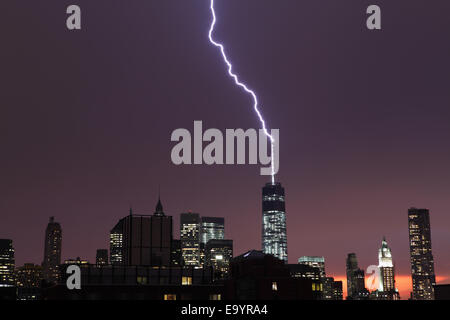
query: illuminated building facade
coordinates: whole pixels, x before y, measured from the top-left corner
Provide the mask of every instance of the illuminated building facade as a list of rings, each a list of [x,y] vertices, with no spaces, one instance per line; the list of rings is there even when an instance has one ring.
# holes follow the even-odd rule
[[[200,258],[200,217],[198,213],[187,212],[189,213],[181,213],[180,218],[180,230],[181,250],[183,262],[185,266],[200,266],[201,263]]]
[[[17,298],[19,300],[39,300],[41,292],[40,291],[41,286],[41,282],[43,278],[42,266],[36,265],[32,263],[27,263],[23,266],[16,269],[16,276]]]
[[[64,262],[64,264],[69,265],[85,265],[89,264],[89,261],[81,259],[82,258],[78,257],[75,259],[66,259]]]
[[[409,236],[411,269],[412,275],[412,286],[413,290],[412,295],[412,299],[419,300],[434,300],[434,291],[433,287],[436,283],[435,280],[434,263],[431,245],[431,236],[429,210],[425,209],[409,208],[408,213]]]
[[[56,283],[58,280],[60,275],[59,270],[59,266],[61,263],[62,237],[62,231],[61,227],[59,223],[54,221],[54,217],[50,217],[50,219],[46,229],[45,237],[44,254],[44,259],[42,263],[43,271],[43,276],[45,280],[51,283]]]
[[[325,261],[324,257],[314,256],[303,256],[298,259],[298,263],[308,265],[312,267],[318,268],[320,271],[320,275],[323,279],[326,276],[325,271]]]
[[[380,296],[390,300],[396,300],[400,299],[398,291],[395,287],[395,273],[392,255],[391,250],[389,247],[385,238],[383,238],[382,244],[378,254],[379,263],[378,267],[380,272],[379,287],[378,291],[382,293]]]
[[[224,239],[224,218],[218,217],[201,217],[201,228],[200,232],[201,238],[201,243],[205,245],[207,244],[209,240],[216,239],[220,239],[218,240]]]
[[[221,239],[222,240],[211,239],[213,240],[209,240],[205,247],[206,259],[206,266],[213,266],[214,273],[216,278],[224,278],[228,276],[230,262],[233,257],[233,241]]]
[[[0,287],[14,287],[15,283],[14,273],[15,263],[14,251],[13,244],[12,240],[8,239],[0,239]]]
[[[122,218],[114,227],[110,232],[110,263],[113,265],[124,265],[123,248],[123,225],[125,218]],[[130,208],[130,215],[132,212]]]
[[[285,192],[280,183],[267,183],[262,190],[262,213],[263,217],[262,228],[262,249],[265,254],[270,254],[287,263],[288,259],[287,246],[286,217],[285,210]]]

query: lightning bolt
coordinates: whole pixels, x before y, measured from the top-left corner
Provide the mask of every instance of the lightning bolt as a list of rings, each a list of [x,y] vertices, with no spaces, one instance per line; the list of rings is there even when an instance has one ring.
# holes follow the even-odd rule
[[[271,164],[271,172],[272,184],[274,184],[274,175],[275,175],[273,158],[274,152],[274,144],[275,140],[271,134],[270,135],[266,127],[265,121],[258,107],[259,103],[256,95],[254,91],[249,88],[245,84],[240,81],[238,77],[233,71],[233,67],[231,63],[228,59],[226,55],[224,45],[214,40],[213,37],[214,28],[217,20],[215,11],[214,6],[214,0],[210,0],[210,9],[212,17],[212,20],[208,36],[210,41],[215,47],[219,48],[222,55],[224,61],[227,66],[229,76],[233,79],[236,85],[240,87],[248,94],[252,97],[253,101],[253,108],[257,115],[261,124],[263,130],[266,136],[270,139],[271,145],[271,155],[272,159]]]

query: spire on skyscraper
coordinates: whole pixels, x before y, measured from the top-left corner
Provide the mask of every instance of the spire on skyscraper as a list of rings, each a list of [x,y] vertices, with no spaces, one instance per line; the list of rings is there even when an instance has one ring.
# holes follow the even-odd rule
[[[158,196],[158,201],[156,206],[154,215],[160,216],[164,216],[163,208],[160,198],[160,196]]]

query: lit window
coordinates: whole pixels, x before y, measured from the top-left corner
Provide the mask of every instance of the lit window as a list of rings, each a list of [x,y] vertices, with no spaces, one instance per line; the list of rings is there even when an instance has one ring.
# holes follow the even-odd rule
[[[277,283],[278,282],[272,282],[272,289],[273,291],[277,291],[278,290]]]
[[[148,282],[148,281],[147,277],[141,276],[137,276],[137,283],[141,285],[149,283]]]
[[[221,300],[221,294],[211,294],[210,296],[210,300]]]
[[[182,279],[182,285],[192,285],[192,277],[183,276]]]
[[[176,294],[164,294],[164,300],[176,300]]]

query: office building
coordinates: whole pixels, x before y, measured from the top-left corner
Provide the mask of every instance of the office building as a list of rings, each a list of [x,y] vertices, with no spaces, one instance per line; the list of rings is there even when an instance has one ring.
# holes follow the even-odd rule
[[[0,239],[0,287],[14,287],[15,283],[14,271],[15,267],[15,260],[13,244],[12,240],[8,239]]]
[[[285,205],[285,191],[280,183],[267,183],[262,190],[262,249],[265,254],[270,254],[287,263],[288,259],[287,246],[286,216]]]
[[[412,278],[412,286],[413,290],[412,295],[412,299],[419,300],[434,300],[434,291],[433,287],[436,283],[435,278],[434,263],[431,244],[431,235],[429,211],[428,209],[409,208],[408,213],[409,239],[410,251],[410,258]]]
[[[36,265],[32,263],[25,263],[24,265],[16,269],[16,276],[17,298],[19,300],[39,300],[41,295],[41,283],[43,279],[43,273],[42,266]]]
[[[322,300],[342,300],[343,298],[343,286],[342,281],[335,281],[333,277],[324,277],[326,278],[322,278],[323,289]]]
[[[43,276],[46,281],[50,283],[54,283],[58,281],[60,273],[58,268],[61,263],[62,237],[62,230],[60,224],[54,220],[54,217],[50,217],[49,223],[48,223],[45,234],[44,255],[44,259],[42,263],[43,271]]]
[[[182,213],[180,216],[180,235],[182,256],[183,262],[185,266],[201,266],[200,255],[200,217],[198,213],[187,212],[189,213]]]
[[[148,215],[134,214],[130,208],[130,214],[119,221],[110,233],[110,246],[111,264],[115,265],[138,266],[169,266],[171,263],[171,255],[173,234],[172,233],[172,217],[164,214],[162,205],[159,198],[154,215]]]
[[[201,225],[200,229],[201,241],[202,244],[206,245],[209,240],[216,239],[220,240],[224,239],[225,235],[224,230],[224,218],[218,217],[201,217]]]
[[[309,266],[318,268],[320,271],[320,275],[323,279],[326,276],[325,271],[325,261],[324,257],[314,256],[303,256],[298,259],[298,263],[301,264],[309,265]]]
[[[229,268],[230,262],[233,257],[233,241],[224,239],[220,240],[212,239],[207,242],[205,247],[206,259],[206,266],[210,266],[213,267],[215,278],[222,279],[227,277],[229,272]]]

